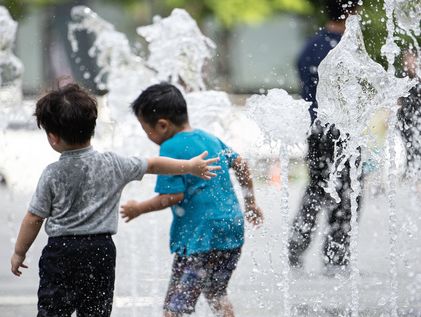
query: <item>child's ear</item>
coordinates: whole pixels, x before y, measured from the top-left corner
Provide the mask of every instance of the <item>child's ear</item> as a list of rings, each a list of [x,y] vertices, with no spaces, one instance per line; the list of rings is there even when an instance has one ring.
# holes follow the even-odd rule
[[[169,128],[170,124],[168,120],[164,119],[159,119],[156,124],[156,127],[160,130],[164,132],[166,132]]]
[[[56,145],[61,142],[59,141],[61,140],[59,136],[55,134],[48,132],[47,131],[47,135],[48,139],[52,145]]]

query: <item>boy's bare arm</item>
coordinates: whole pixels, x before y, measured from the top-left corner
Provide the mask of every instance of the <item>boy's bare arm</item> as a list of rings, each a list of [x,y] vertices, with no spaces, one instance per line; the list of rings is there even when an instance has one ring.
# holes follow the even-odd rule
[[[29,212],[28,211],[22,222],[16,243],[14,253],[11,259],[11,272],[17,276],[19,276],[23,273],[19,270],[20,267],[27,268],[27,266],[22,262],[25,260],[26,254],[28,250],[37,236],[39,232],[42,225],[44,219],[40,217]]]
[[[140,202],[131,200],[122,205],[120,209],[120,213],[125,222],[128,222],[140,215],[151,212],[161,210],[174,205],[180,202],[184,199],[184,193],[178,193],[174,194],[168,194],[158,195],[148,200]]]
[[[150,174],[170,174],[174,175],[181,174],[191,174],[200,177],[204,179],[209,179],[217,175],[211,171],[219,170],[221,166],[211,166],[210,164],[217,162],[219,158],[204,159],[207,157],[208,153],[206,151],[201,154],[189,160],[181,160],[173,159],[165,157],[156,157],[148,159],[148,167],[146,172]]]
[[[253,181],[248,166],[247,162],[240,157],[237,157],[234,162],[232,168],[234,169],[236,177],[240,184],[243,190],[243,194],[245,203],[246,213],[246,219],[254,225],[258,225],[262,223],[264,218],[262,212],[260,208],[256,206],[256,201],[255,199]]]

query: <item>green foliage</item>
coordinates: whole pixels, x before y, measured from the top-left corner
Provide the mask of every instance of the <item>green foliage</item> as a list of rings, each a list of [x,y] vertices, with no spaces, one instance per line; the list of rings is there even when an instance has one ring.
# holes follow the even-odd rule
[[[386,26],[386,16],[383,7],[384,3],[383,0],[365,0],[362,8],[360,13],[363,19],[362,23],[363,25],[362,31],[363,31],[364,38],[367,51],[372,58],[383,65],[387,64],[385,60],[381,55],[381,46],[385,43],[385,39],[387,35]]]
[[[31,8],[56,4],[68,2],[72,0],[0,0],[0,5],[5,6],[9,11],[14,19],[19,20],[25,17],[25,16]]]
[[[221,0],[204,0],[200,1],[194,0],[164,0],[167,8],[181,7],[187,9],[193,16],[199,20],[208,15],[212,14],[224,26],[228,28],[239,23],[255,23],[260,22],[272,16],[277,13],[286,11],[303,14],[308,14],[312,12],[312,6],[308,0]]]

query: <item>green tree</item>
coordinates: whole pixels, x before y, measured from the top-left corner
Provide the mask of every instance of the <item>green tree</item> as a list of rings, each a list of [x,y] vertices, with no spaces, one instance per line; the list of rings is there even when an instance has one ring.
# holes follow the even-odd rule
[[[165,0],[166,8],[181,7],[185,8],[190,12],[198,19],[200,20],[207,16],[212,15],[224,26],[229,28],[239,23],[254,23],[261,22],[277,13],[287,11],[302,14],[311,14],[314,8],[308,0],[232,0],[228,1],[224,0],[205,0],[201,1],[193,0]]]

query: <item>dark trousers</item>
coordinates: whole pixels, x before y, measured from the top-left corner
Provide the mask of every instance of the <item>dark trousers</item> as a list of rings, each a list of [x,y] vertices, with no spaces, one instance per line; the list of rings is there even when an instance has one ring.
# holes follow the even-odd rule
[[[406,152],[407,165],[406,167],[405,176],[411,178],[420,179],[421,171],[421,82],[410,90],[410,96],[400,99],[401,105],[397,114],[398,120],[398,127],[401,133],[403,140]]]
[[[312,234],[315,229],[318,214],[323,209],[328,210],[328,217],[329,231],[325,240],[324,247],[324,263],[341,266],[348,264],[349,259],[351,208],[350,195],[351,191],[350,184],[350,164],[348,160],[338,179],[337,191],[340,198],[340,203],[336,203],[324,189],[327,185],[334,158],[335,141],[339,139],[340,133],[336,128],[327,129],[316,122],[313,128],[311,134],[308,139],[309,153],[308,151],[307,161],[309,169],[309,182],[302,201],[302,205],[293,222],[289,243],[289,260],[291,266],[302,266],[302,255],[311,243]],[[337,148],[339,154],[344,143],[337,142]],[[358,197],[358,211],[360,205],[361,197]],[[360,156],[357,160],[357,165],[360,164]]]
[[[72,313],[76,311],[78,317],[110,316],[112,308],[115,274],[116,249],[110,234],[101,234],[99,235],[55,237],[49,238],[47,246],[43,250],[39,263],[40,283],[38,293],[38,317],[70,317]]]

